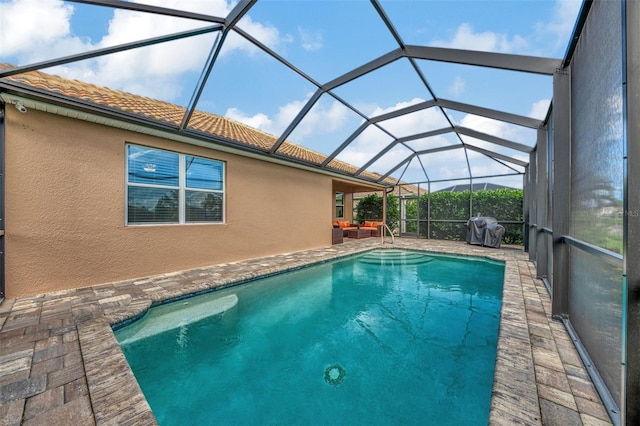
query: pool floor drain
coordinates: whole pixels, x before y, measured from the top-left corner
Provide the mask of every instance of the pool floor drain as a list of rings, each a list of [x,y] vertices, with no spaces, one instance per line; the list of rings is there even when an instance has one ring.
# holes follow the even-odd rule
[[[326,382],[334,386],[338,385],[343,382],[344,378],[346,374],[346,370],[339,365],[335,364],[327,367],[324,374],[324,378]]]

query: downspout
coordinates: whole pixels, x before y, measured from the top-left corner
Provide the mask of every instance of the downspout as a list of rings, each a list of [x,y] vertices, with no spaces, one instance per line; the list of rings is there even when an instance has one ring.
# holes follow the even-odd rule
[[[387,196],[388,192],[386,187],[383,191],[382,210],[382,220],[385,224],[386,223],[387,213]]]

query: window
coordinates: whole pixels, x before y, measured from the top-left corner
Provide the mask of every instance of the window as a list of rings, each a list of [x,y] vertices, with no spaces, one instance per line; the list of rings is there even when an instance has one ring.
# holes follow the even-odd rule
[[[344,218],[344,193],[337,192],[335,195],[336,214],[336,218]]]
[[[136,145],[127,145],[127,201],[128,205],[127,224],[164,223],[222,223],[224,219],[224,162]]]

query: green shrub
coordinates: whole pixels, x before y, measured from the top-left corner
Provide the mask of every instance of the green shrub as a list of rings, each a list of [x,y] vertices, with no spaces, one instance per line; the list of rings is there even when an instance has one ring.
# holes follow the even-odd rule
[[[438,220],[466,221],[473,216],[485,216],[497,218],[498,222],[505,221],[523,221],[523,191],[518,189],[498,189],[496,190],[484,190],[473,192],[468,191],[454,192],[437,192],[430,194],[425,194],[420,197],[418,205],[420,221],[420,236],[427,238],[427,217],[431,218],[429,238],[451,240],[464,241],[466,237],[465,223],[447,222],[434,222]],[[507,244],[523,244],[523,229],[522,224],[511,224],[501,223],[505,228],[503,242]],[[473,212],[469,211],[473,202]]]
[[[523,221],[523,191],[518,189],[498,189],[496,190],[486,190],[478,191],[473,193],[473,201],[474,215],[494,217],[498,220],[513,221]]]
[[[419,217],[419,221],[406,221],[406,231],[410,233],[418,231],[420,237],[447,240],[464,241],[466,237],[465,223],[471,216],[486,216],[496,218],[505,229],[503,244],[523,244],[523,224],[509,224],[500,222],[523,221],[523,191],[519,189],[506,189],[455,192],[438,192],[421,195],[417,201],[409,200],[405,206],[407,219],[415,219]],[[382,195],[372,194],[361,199],[356,207],[356,221],[361,223],[367,220],[380,220],[382,216]],[[399,217],[399,205],[397,197],[392,194],[387,194],[387,225],[392,229],[397,228]],[[430,232],[428,236],[428,226],[427,217],[430,221]],[[473,201],[473,212],[469,212]]]
[[[469,201],[470,191],[463,191],[461,192],[437,192],[430,194],[425,194],[420,197],[420,218],[429,218],[433,220],[466,220],[470,217],[469,210]],[[430,198],[430,218],[427,213],[429,198]]]
[[[371,194],[360,199],[356,207],[356,213],[355,222],[362,223],[367,220],[376,221],[382,220],[383,210],[383,199],[381,195],[375,194]],[[387,213],[386,224],[392,229],[397,228],[399,217],[399,206],[397,197],[392,194],[387,194]]]

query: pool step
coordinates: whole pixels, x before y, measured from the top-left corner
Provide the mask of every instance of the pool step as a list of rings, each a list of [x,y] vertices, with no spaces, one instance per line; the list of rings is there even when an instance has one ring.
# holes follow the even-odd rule
[[[390,251],[388,252],[374,252],[363,255],[359,260],[361,263],[381,265],[416,265],[428,263],[435,259],[420,253],[396,251]]]
[[[214,316],[223,313],[236,306],[238,302],[238,298],[236,294],[232,294],[204,303],[195,303],[196,299],[192,299],[184,302],[179,307],[176,301],[174,305],[177,309],[173,309],[152,318],[143,318],[139,324],[134,323],[120,331],[123,335],[123,339],[118,339],[121,345],[126,344],[190,324],[208,317]],[[130,327],[131,333],[129,336],[126,329]]]

